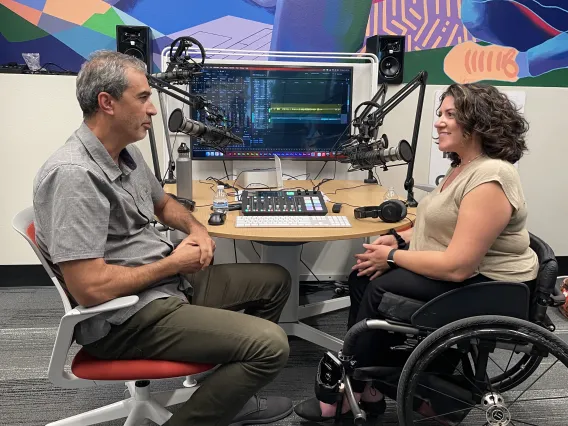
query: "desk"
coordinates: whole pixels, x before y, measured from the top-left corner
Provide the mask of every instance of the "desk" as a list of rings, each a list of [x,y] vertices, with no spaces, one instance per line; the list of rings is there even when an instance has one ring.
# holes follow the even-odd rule
[[[344,308],[350,305],[349,297],[343,297],[326,301],[299,306],[299,270],[301,245],[306,242],[344,240],[384,234],[391,228],[399,230],[408,228],[410,223],[407,219],[397,223],[385,223],[375,218],[355,219],[353,212],[354,208],[344,204],[339,214],[347,217],[351,224],[352,228],[236,228],[234,224],[241,211],[229,211],[224,226],[211,226],[206,223],[211,212],[210,207],[216,186],[213,182],[209,183],[193,181],[193,198],[196,203],[195,218],[206,227],[211,236],[230,239],[255,241],[261,245],[261,263],[273,263],[281,265],[288,270],[292,278],[292,291],[280,319],[280,324],[287,334],[298,337],[334,351],[341,349],[342,341],[301,322],[303,319]],[[327,205],[330,215],[336,215],[330,211],[333,203],[339,202],[356,206],[379,205],[386,190],[379,185],[350,180],[333,180],[323,184],[319,189],[332,200]],[[285,188],[303,188],[312,190],[313,186],[310,181],[288,180],[284,182]],[[176,194],[176,185],[166,185],[164,189],[169,193]],[[415,213],[415,209],[409,209],[409,213]]]

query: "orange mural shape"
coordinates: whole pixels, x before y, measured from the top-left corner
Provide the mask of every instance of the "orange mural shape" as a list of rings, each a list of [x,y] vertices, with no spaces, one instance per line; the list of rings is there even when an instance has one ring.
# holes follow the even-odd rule
[[[70,22],[81,25],[95,14],[105,14],[111,6],[102,0],[47,0],[43,11],[46,13],[64,20]]]
[[[42,12],[38,10],[16,2],[12,0],[0,0],[0,4],[4,6],[20,16],[21,17],[31,23],[37,26],[39,22]]]
[[[519,52],[514,48],[495,45],[481,46],[473,42],[469,41],[455,46],[452,49],[446,56],[444,62],[444,71],[454,82],[465,84],[485,80],[493,80],[513,82],[518,80],[519,68],[515,60]]]

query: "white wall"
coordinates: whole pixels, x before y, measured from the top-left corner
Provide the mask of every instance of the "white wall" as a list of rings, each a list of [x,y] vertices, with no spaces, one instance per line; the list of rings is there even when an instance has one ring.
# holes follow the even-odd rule
[[[82,117],[75,96],[75,78],[67,76],[37,76],[0,74],[0,142],[2,149],[0,160],[0,239],[0,265],[38,263],[26,242],[11,229],[11,221],[15,213],[32,204],[32,184],[35,173],[48,156],[66,141],[69,135],[80,125]],[[553,248],[558,256],[568,256],[568,226],[563,222],[568,212],[568,180],[565,167],[568,150],[565,146],[568,132],[568,89],[550,88],[513,88],[516,90],[526,90],[525,114],[532,127],[528,138],[530,152],[520,162],[519,169],[529,206],[529,230],[543,237]],[[348,273],[353,260],[352,255],[360,250],[361,240],[308,244],[303,253],[303,260],[321,277],[338,277]],[[432,121],[433,117],[434,92],[442,86],[429,86],[426,93],[414,174],[416,183],[426,183],[428,179]],[[381,133],[386,133],[393,144],[404,138],[410,142],[418,94],[417,90],[386,117]],[[404,195],[403,185],[407,167],[395,167],[386,172],[380,172],[379,176],[384,186],[394,186],[400,195]],[[195,162],[196,178],[225,175],[221,162]],[[233,242],[226,240],[218,242],[217,262],[234,262]],[[249,242],[237,242],[238,261],[256,261],[257,257]],[[338,164],[336,178],[362,180],[366,174],[361,172],[346,174],[347,165]],[[159,115],[154,121],[161,166],[164,139]],[[148,163],[152,167],[149,145],[147,139],[138,143]],[[306,170],[314,176],[324,163],[309,162]],[[329,163],[320,177],[333,177],[334,163]],[[391,86],[389,92],[389,97],[399,88]],[[416,190],[417,199],[422,191]]]

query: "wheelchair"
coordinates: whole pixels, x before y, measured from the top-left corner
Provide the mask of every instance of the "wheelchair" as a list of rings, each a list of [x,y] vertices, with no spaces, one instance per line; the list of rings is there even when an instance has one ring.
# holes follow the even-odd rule
[[[530,246],[538,254],[539,270],[534,289],[523,283],[489,282],[474,284],[451,291],[427,302],[418,301],[387,293],[383,297],[379,310],[384,319],[364,320],[354,325],[345,336],[343,347],[336,357],[340,362],[341,373],[335,387],[341,399],[346,397],[352,409],[354,424],[366,424],[366,414],[355,401],[350,379],[371,381],[374,387],[391,399],[396,400],[399,426],[422,425],[479,426],[565,425],[568,380],[559,383],[559,376],[568,377],[563,368],[568,367],[568,345],[554,334],[555,326],[547,314],[547,308],[561,306],[566,300],[556,286],[558,266],[553,250],[543,241],[530,233]],[[382,330],[393,333],[402,333],[401,340],[405,343],[390,350],[400,351],[400,366],[358,367],[352,353],[358,336],[371,330]],[[552,379],[542,379],[550,373]]]

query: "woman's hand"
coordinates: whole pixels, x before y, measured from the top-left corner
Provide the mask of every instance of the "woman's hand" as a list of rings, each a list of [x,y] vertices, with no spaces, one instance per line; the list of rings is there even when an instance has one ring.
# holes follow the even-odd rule
[[[396,238],[392,235],[388,234],[390,235],[383,235],[379,237],[374,241],[370,244],[374,246],[377,245],[383,245],[388,246],[392,248],[398,248],[398,244]]]
[[[387,262],[387,257],[389,253],[393,248],[397,248],[397,245],[394,246],[382,244],[362,244],[366,251],[365,253],[355,255],[357,262],[352,268],[352,270],[358,270],[357,276],[370,276],[370,280],[373,280],[382,274],[390,268]]]
[[[398,244],[395,237],[392,235],[382,235],[372,242],[370,246],[381,246],[389,247],[389,250],[394,248],[398,248]],[[377,271],[369,269],[367,273],[360,271],[357,276],[367,275],[374,274],[372,277],[372,280],[381,274],[375,274]],[[355,265],[354,265],[351,270],[360,269],[359,265],[364,261],[358,258]],[[367,249],[364,254],[369,254],[374,251],[370,249]],[[363,245],[365,248],[366,244]]]

